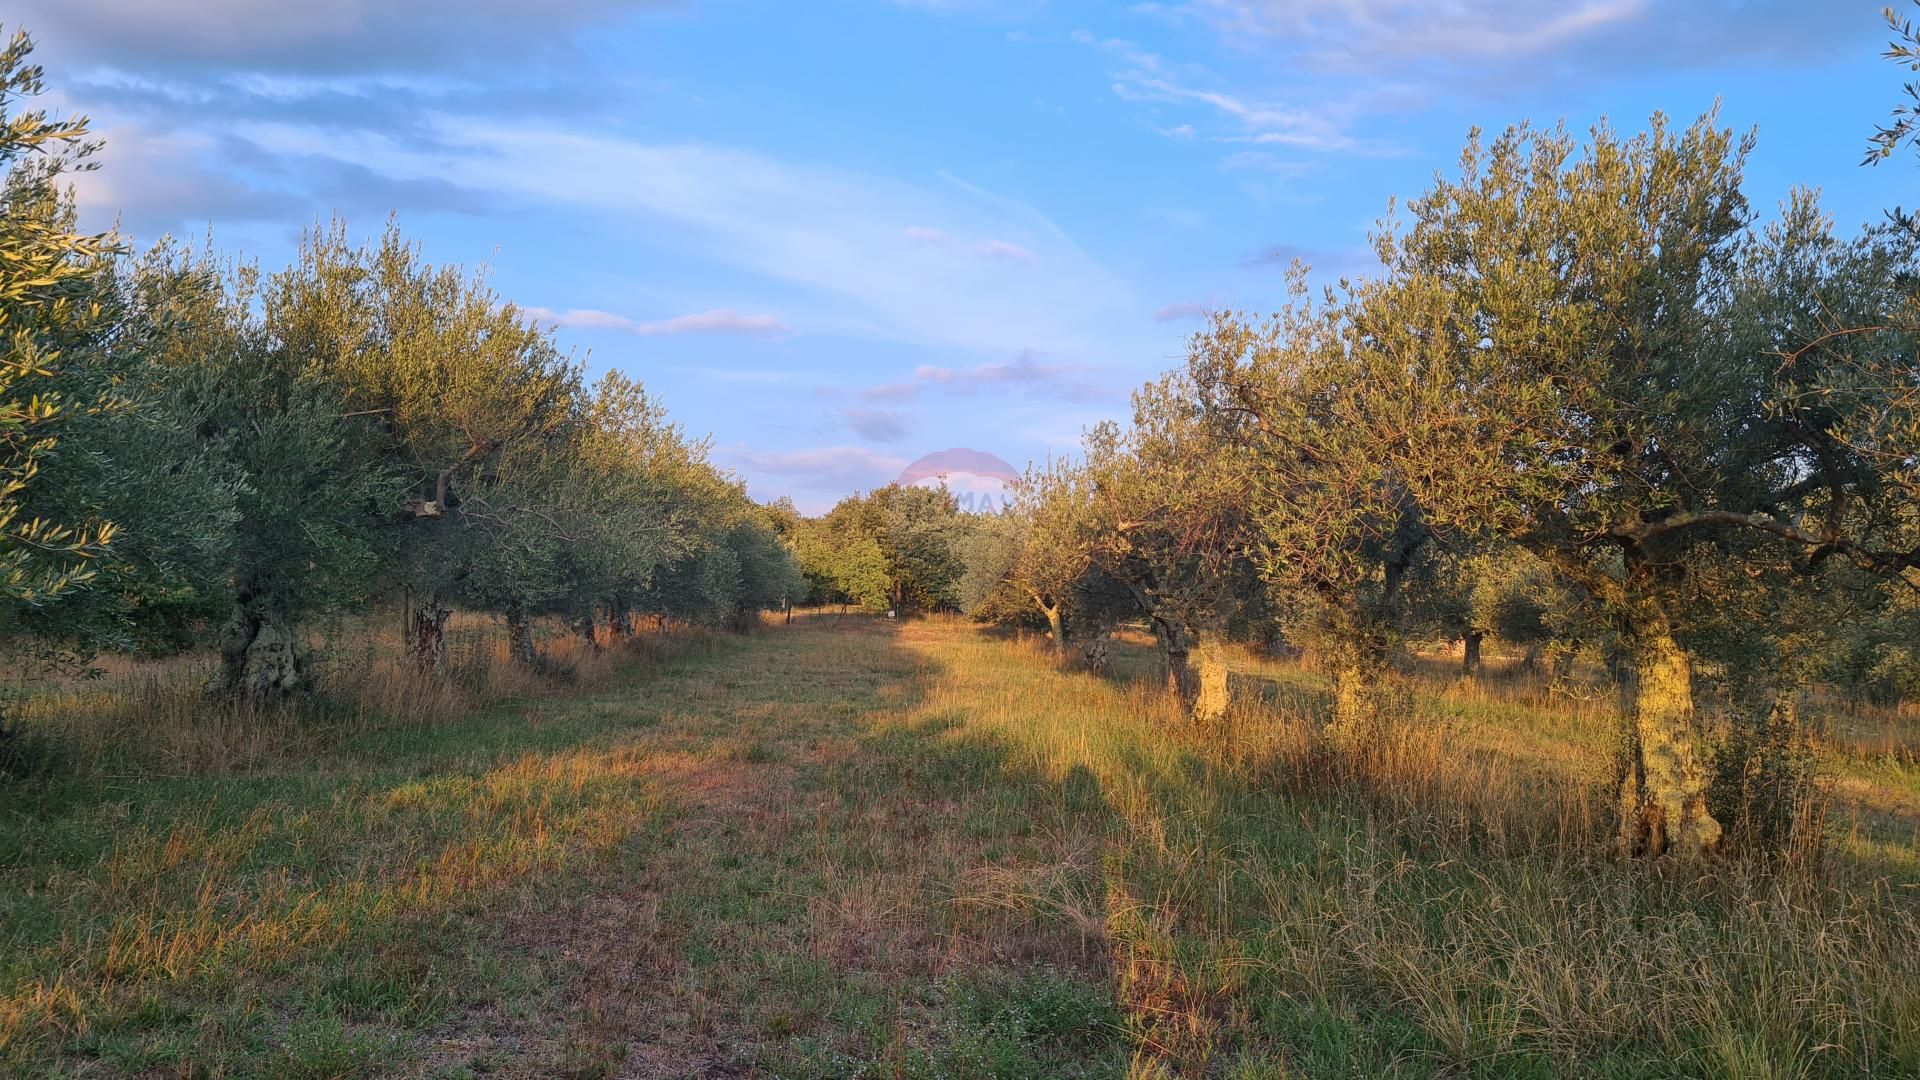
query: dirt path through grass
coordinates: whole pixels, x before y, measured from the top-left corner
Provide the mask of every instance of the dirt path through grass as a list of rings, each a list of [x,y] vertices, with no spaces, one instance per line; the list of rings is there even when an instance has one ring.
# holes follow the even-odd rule
[[[533,966],[535,992],[472,1004],[433,1037],[425,1075],[603,1076],[1106,1075],[1118,1070],[1118,1039],[1097,927],[1042,920],[969,900],[984,869],[1013,860],[1094,869],[1099,807],[1060,805],[1038,822],[1006,795],[1022,783],[982,744],[938,739],[943,723],[901,724],[923,707],[930,661],[899,646],[897,625],[828,617],[754,638],[724,662],[634,689],[635,702],[665,703],[644,727],[614,737],[615,746],[639,753],[641,780],[668,807],[660,831],[634,837],[574,889],[531,893],[494,926],[503,949]]]

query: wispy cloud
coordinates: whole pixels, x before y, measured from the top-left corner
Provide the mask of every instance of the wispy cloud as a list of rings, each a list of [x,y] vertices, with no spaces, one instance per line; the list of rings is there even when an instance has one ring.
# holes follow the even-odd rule
[[[906,377],[863,388],[854,392],[859,399],[877,404],[906,402],[918,398],[923,392],[937,390],[964,396],[987,392],[1076,401],[1104,400],[1115,396],[1113,390],[1098,383],[1099,370],[1082,362],[1044,362],[1036,350],[1023,348],[1012,360],[988,362],[970,366],[920,365]]]
[[[911,400],[919,395],[921,387],[917,382],[892,382],[862,389],[858,393],[862,399],[873,402],[902,402]]]
[[[910,226],[903,230],[904,237],[909,241],[917,244],[934,245],[944,245],[948,243],[950,238],[943,230],[932,228],[916,226]]]
[[[1029,260],[1035,258],[1035,253],[1022,246],[1001,240],[990,240],[981,244],[978,248],[979,253],[991,258],[999,258]]]
[[[828,484],[849,485],[884,483],[896,475],[910,462],[906,458],[862,447],[842,445],[783,451],[759,451],[743,446],[730,447],[725,454],[730,460],[761,472],[783,475],[809,477]]]
[[[903,439],[913,432],[913,426],[903,414],[891,411],[866,409],[845,409],[840,414],[849,428],[863,437],[876,442],[893,442]]]
[[[762,337],[775,336],[791,331],[786,323],[771,315],[751,315],[720,309],[677,316],[663,320],[642,322],[609,312],[592,309],[571,309],[559,311],[542,307],[527,307],[526,313],[538,321],[569,328],[613,330],[644,337],[699,333],[729,334]]]
[[[1587,0],[1583,3],[1544,5],[1531,0],[1482,0],[1476,3],[1432,3],[1425,0],[1193,0],[1182,8],[1215,27],[1231,40],[1283,42],[1322,65],[1359,67],[1371,70],[1427,59],[1464,60],[1521,56],[1555,48],[1643,15],[1650,7],[1648,0]]]
[[[1126,285],[1090,257],[1050,220],[1024,204],[953,181],[931,189],[859,172],[789,162],[748,151],[695,144],[651,144],[598,134],[439,117],[432,121],[437,143],[422,146],[372,133],[325,133],[289,125],[241,124],[238,134],[271,152],[331,154],[397,178],[435,177],[513,197],[593,212],[605,228],[649,229],[659,241],[774,282],[800,287],[816,301],[806,317],[809,327],[918,343],[937,343],[999,352],[1031,343],[1064,352],[1086,351],[1135,306]],[[908,228],[933,230],[949,235],[989,237],[981,246],[999,258],[967,258],[937,245],[900,243]]]
[[[1169,322],[1204,318],[1209,312],[1208,305],[1196,302],[1177,302],[1168,304],[1155,311],[1153,317],[1156,322]]]
[[[1351,151],[1369,148],[1346,131],[1343,122],[1349,120],[1351,110],[1343,107],[1291,105],[1252,98],[1218,90],[1193,88],[1167,78],[1124,73],[1113,84],[1114,93],[1125,100],[1203,105],[1230,125],[1220,139],[1268,145],[1286,145],[1314,151]]]
[[[1122,65],[1113,72],[1111,90],[1123,100],[1203,109],[1218,125],[1208,137],[1223,140],[1289,145],[1312,151],[1354,151],[1368,148],[1345,130],[1352,110],[1322,102],[1309,106],[1270,101],[1205,85],[1216,80],[1203,68],[1193,65],[1176,65],[1158,54],[1124,39],[1099,37],[1081,29],[1070,36],[1076,42],[1112,57]],[[1171,139],[1194,139],[1198,133],[1194,123],[1184,122],[1170,126],[1153,125],[1153,130]]]

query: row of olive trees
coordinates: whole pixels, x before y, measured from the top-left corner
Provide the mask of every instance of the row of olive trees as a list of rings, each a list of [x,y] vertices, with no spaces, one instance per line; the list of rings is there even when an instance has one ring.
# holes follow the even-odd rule
[[[1467,146],[1458,169],[1381,226],[1375,240],[1383,272],[1311,295],[1297,270],[1290,304],[1268,320],[1222,311],[1192,339],[1184,367],[1135,393],[1132,425],[1091,431],[1082,462],[1030,471],[1009,524],[987,613],[1045,618],[1062,644],[1076,621],[1096,635],[1116,617],[1146,619],[1165,653],[1172,683],[1204,720],[1228,706],[1221,641],[1283,629],[1317,647],[1332,675],[1330,742],[1362,749],[1394,721],[1383,694],[1398,640],[1439,626],[1466,643],[1469,666],[1490,633],[1526,644],[1602,645],[1624,685],[1619,841],[1627,851],[1701,853],[1720,845],[1724,825],[1709,805],[1712,762],[1694,724],[1696,670],[1710,663],[1756,726],[1779,732],[1800,688],[1858,659],[1857,627],[1908,611],[1891,587],[1920,566],[1914,326],[1915,233],[1896,222],[1842,238],[1806,192],[1794,192],[1763,225],[1740,188],[1749,146],[1708,117],[1680,131],[1658,116],[1642,135],[1519,127]]]
[[[83,119],[57,120],[29,107],[42,84],[25,36],[16,35],[0,60],[0,630],[52,658],[112,647],[170,650],[208,641],[223,655],[222,690],[251,698],[276,697],[311,685],[306,626],[318,614],[389,597],[405,602],[407,651],[422,670],[443,671],[445,624],[454,605],[500,614],[516,659],[537,663],[530,619],[561,615],[593,641],[599,621],[624,634],[638,615],[737,623],[795,591],[799,578],[769,519],[635,383],[615,372],[587,386],[580,367],[533,319],[492,293],[482,276],[428,263],[392,226],[375,243],[354,245],[340,222],[309,231],[294,262],[277,272],[166,241],[141,257],[127,254],[114,235],[81,235],[65,181],[93,152]]]

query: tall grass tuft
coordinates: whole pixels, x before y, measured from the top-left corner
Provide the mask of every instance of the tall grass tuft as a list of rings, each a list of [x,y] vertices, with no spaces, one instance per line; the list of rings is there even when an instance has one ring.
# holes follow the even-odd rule
[[[202,652],[156,661],[106,656],[84,675],[39,677],[17,684],[8,714],[15,735],[0,746],[0,773],[57,772],[62,770],[186,776],[231,774],[297,760],[326,747],[379,730],[456,722],[484,706],[507,700],[590,690],[636,662],[656,661],[701,643],[708,632],[694,628],[659,629],[614,640],[603,631],[597,649],[559,623],[535,628],[542,662],[537,669],[513,661],[495,619],[459,612],[448,623],[446,676],[423,673],[406,660],[399,620],[376,615],[339,620],[314,635],[317,691],[308,697],[258,706],[208,695],[218,659]]]

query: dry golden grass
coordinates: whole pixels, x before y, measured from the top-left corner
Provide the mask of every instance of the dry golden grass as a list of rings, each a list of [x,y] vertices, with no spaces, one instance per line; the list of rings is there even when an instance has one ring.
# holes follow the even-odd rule
[[[343,647],[352,693],[300,716],[210,716],[179,689],[128,702],[141,685],[192,687],[191,669],[115,671],[122,693],[91,700],[89,683],[40,721],[75,769],[0,792],[0,1075],[1041,1077],[1565,1075],[1758,1077],[1920,1074],[1920,859],[1915,859],[1912,760],[1858,741],[1825,753],[1840,809],[1825,855],[1781,868],[1733,860],[1701,869],[1623,864],[1606,853],[1605,704],[1561,701],[1524,680],[1462,684],[1440,669],[1412,680],[1380,748],[1358,760],[1329,754],[1315,738],[1322,688],[1309,666],[1243,655],[1235,673],[1239,705],[1223,725],[1198,731],[1160,695],[1151,655],[1137,642],[1121,650],[1111,680],[1060,670],[1041,643],[1008,641],[958,621],[890,622],[819,614],[743,639],[648,638],[639,648],[560,656],[579,670],[571,683],[515,675],[489,641],[467,638],[449,703]]]
[[[205,691],[217,669],[217,657],[196,652],[153,662],[111,654],[98,659],[87,676],[17,678],[12,719],[60,754],[62,769],[100,769],[196,776],[243,772],[296,761],[353,736],[396,726],[455,722],[492,703],[525,697],[575,693],[606,683],[621,662],[665,654],[681,646],[652,631],[620,642],[617,654],[605,650],[614,643],[603,627],[598,651],[558,624],[538,626],[540,649],[554,671],[540,674],[510,660],[497,618],[461,611],[451,618],[447,632],[448,674],[443,678],[424,675],[406,661],[398,616],[352,617],[324,627],[313,636],[319,697],[290,707],[253,708],[212,700]]]

